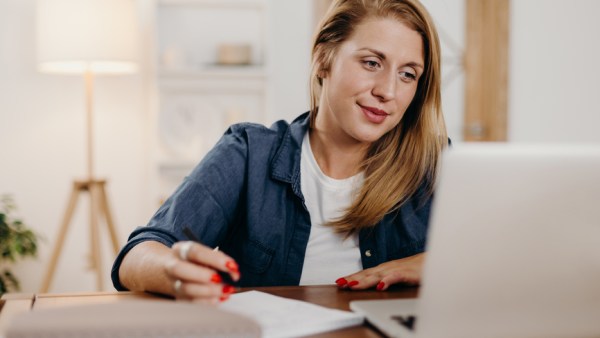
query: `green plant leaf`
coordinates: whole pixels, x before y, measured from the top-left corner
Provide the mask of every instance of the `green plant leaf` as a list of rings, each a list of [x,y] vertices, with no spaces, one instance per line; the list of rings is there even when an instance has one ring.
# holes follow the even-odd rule
[[[8,291],[5,283],[4,280],[3,276],[0,276],[0,295],[4,294],[5,293]]]
[[[39,236],[34,232],[20,219],[14,217],[12,212],[16,211],[16,205],[10,195],[0,195],[0,260],[5,261],[14,262],[20,258],[36,256],[38,248],[38,240]],[[0,273],[0,294],[11,291],[18,291],[20,288],[20,284],[16,276],[7,269]]]

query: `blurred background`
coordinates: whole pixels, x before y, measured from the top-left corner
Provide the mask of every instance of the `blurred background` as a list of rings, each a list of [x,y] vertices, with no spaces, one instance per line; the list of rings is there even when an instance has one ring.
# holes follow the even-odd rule
[[[291,120],[309,108],[308,93],[311,39],[316,25],[330,1],[324,0],[136,0],[136,52],[137,73],[94,78],[94,151],[96,176],[107,180],[106,190],[120,245],[135,227],[145,225],[151,215],[232,122],[251,121],[269,125],[279,119]],[[436,21],[443,48],[443,104],[450,137],[457,143],[471,141],[600,143],[600,108],[597,99],[600,89],[600,43],[599,0],[422,0]],[[85,89],[83,77],[39,73],[36,0],[0,0],[0,194],[11,194],[18,208],[15,214],[41,237],[37,258],[21,260],[9,266],[21,282],[22,292],[39,291],[69,199],[73,180],[86,177],[86,138]],[[64,241],[50,292],[96,291],[96,273],[90,269],[90,245],[89,206],[84,199],[78,205]],[[108,275],[114,257],[106,228],[100,226],[103,290],[113,290]]]

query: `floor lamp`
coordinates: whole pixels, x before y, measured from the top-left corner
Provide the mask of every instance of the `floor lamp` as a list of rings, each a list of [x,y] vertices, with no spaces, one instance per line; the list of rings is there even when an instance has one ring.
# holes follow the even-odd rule
[[[100,244],[100,222],[103,218],[108,228],[115,255],[120,247],[105,188],[107,180],[97,178],[94,173],[94,153],[93,84],[95,76],[109,74],[125,74],[137,71],[136,57],[137,29],[137,20],[134,0],[37,0],[37,51],[39,70],[46,73],[69,74],[83,75],[85,84],[87,147],[87,177],[83,180],[75,180],[54,248],[41,287],[41,292],[48,292],[71,220],[79,200],[88,196],[90,204],[89,216],[91,259],[91,267],[96,273],[98,291],[103,289],[103,280]]]

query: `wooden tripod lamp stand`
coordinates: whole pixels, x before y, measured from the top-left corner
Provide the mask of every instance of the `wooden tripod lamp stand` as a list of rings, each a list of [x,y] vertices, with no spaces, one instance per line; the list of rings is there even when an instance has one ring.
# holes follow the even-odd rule
[[[103,289],[103,269],[100,246],[100,220],[104,220],[107,225],[115,255],[120,247],[105,188],[106,180],[97,178],[94,173],[93,138],[93,81],[95,75],[132,73],[137,71],[136,56],[137,33],[136,28],[137,19],[134,0],[37,0],[37,35],[39,68],[41,72],[83,75],[85,80],[87,123],[87,179],[74,181],[70,197],[53,251],[41,287],[41,292],[48,292],[72,217],[80,199],[89,197],[89,211],[91,267],[96,273],[98,291]]]

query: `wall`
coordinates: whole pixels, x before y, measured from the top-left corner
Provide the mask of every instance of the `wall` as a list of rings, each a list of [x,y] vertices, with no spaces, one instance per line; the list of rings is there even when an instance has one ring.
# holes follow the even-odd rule
[[[269,22],[267,28],[269,35],[268,54],[269,76],[271,80],[270,93],[269,122],[281,119],[291,121],[297,116],[309,109],[309,92],[308,88],[309,82],[311,41],[313,32],[312,21],[312,1],[282,0],[269,0]]]
[[[509,87],[509,141],[520,142],[600,142],[600,105],[597,100],[600,89],[600,45],[598,41],[600,30],[600,22],[597,17],[600,10],[600,0],[528,0],[526,1],[511,1],[510,62]]]
[[[448,133],[453,142],[457,142],[462,140],[464,101],[464,73],[462,55],[464,53],[465,39],[464,29],[465,15],[465,0],[447,0],[443,1],[433,0],[422,0],[435,22],[438,32],[442,49],[442,105]]]

